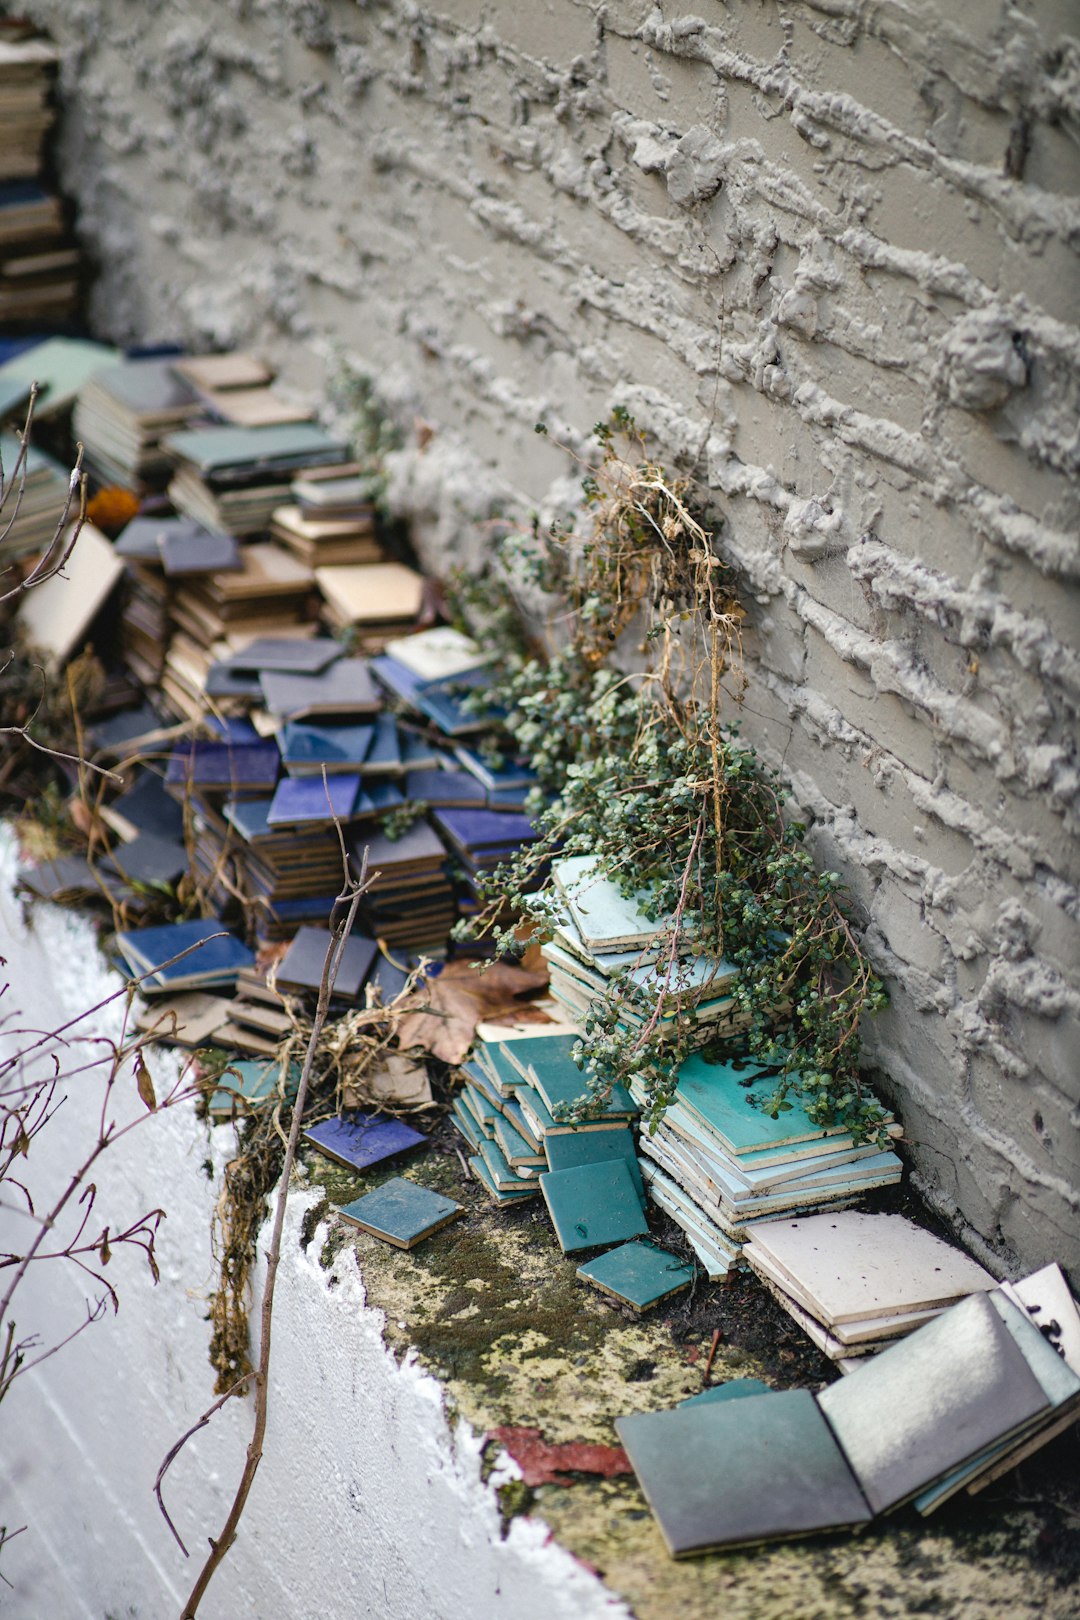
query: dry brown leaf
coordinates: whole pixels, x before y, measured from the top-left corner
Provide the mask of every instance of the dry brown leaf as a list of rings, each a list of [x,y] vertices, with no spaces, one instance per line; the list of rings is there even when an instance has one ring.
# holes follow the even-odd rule
[[[464,1060],[474,1040],[476,1025],[512,1011],[520,1018],[520,999],[541,993],[548,988],[548,974],[529,971],[510,964],[495,961],[480,971],[471,961],[451,961],[411,999],[416,1010],[405,1015],[397,1026],[400,1048],[421,1047],[451,1065]]]

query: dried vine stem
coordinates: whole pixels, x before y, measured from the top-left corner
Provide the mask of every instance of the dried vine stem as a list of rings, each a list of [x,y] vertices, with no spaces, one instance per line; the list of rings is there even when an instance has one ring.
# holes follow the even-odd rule
[[[96,1203],[96,1185],[87,1178],[103,1153],[151,1114],[193,1095],[195,1088],[182,1076],[163,1098],[157,1098],[144,1053],[152,1038],[150,1033],[128,1040],[127,1023],[133,996],[145,973],[54,1031],[46,1032],[10,1027],[8,1037],[36,1037],[0,1062],[0,1184],[21,1194],[21,1204],[5,1206],[33,1222],[37,1230],[24,1248],[0,1253],[0,1270],[9,1273],[0,1302],[0,1321],[8,1319],[0,1350],[0,1401],[18,1377],[45,1361],[104,1314],[109,1303],[115,1312],[119,1303],[116,1291],[98,1268],[107,1265],[115,1248],[122,1246],[142,1248],[156,1283],[155,1237],[164,1211],[150,1210],[122,1232],[106,1227],[96,1236],[86,1236]],[[12,1172],[18,1159],[25,1156],[58,1107],[56,1086],[107,1064],[100,1113],[93,1143],[57,1198],[44,1214],[36,1212],[29,1189]],[[32,1264],[51,1259],[69,1260],[104,1290],[95,1302],[86,1301],[86,1318],[64,1339],[28,1359],[37,1342],[36,1335],[17,1340],[14,1320],[10,1315],[19,1288]],[[123,1067],[132,1060],[137,1090],[147,1112],[120,1126],[108,1118],[109,1107]],[[76,1025],[123,996],[127,1000],[119,1040],[70,1034]],[[45,1246],[70,1207],[82,1208],[75,1234],[56,1249]],[[57,1049],[103,1046],[107,1052],[62,1071]],[[21,1079],[22,1064],[35,1057],[50,1060],[52,1072],[38,1079]],[[170,966],[202,947],[202,940],[161,966]],[[88,1263],[96,1255],[98,1266]]]
[[[356,881],[350,877],[346,863],[344,884],[335,904],[338,921],[331,920],[331,942],[324,962],[317,1004],[293,1110],[280,1184],[277,1192],[260,1317],[259,1362],[251,1375],[255,1388],[254,1424],[239,1485],[220,1535],[209,1540],[211,1549],[180,1615],[180,1620],[193,1620],[212,1578],[232,1546],[262,1456],[268,1412],[269,1372],[274,1296],[290,1180],[318,1044],[326,1018],[343,951],[355,921],[360,901],[370,886],[366,849]],[[170,1528],[159,1488],[168,1467],[179,1453],[185,1440],[204,1425],[201,1418],[169,1455],[159,1472],[155,1490]],[[208,1410],[206,1421],[230,1396],[247,1387],[248,1378],[243,1378]]]

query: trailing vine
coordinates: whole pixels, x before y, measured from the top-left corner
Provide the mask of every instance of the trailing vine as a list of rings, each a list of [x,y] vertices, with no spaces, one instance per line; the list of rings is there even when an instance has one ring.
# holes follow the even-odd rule
[[[532,801],[541,839],[487,877],[482,915],[458,926],[460,933],[491,933],[503,951],[520,952],[528,929],[501,926],[507,900],[536,936],[550,934],[560,903],[546,872],[551,859],[587,853],[626,895],[638,895],[650,919],[669,919],[656,964],[642,985],[619,973],[588,1007],[580,1056],[587,1070],[577,1114],[593,1109],[618,1081],[640,1084],[654,1122],[672,1099],[676,1067],[691,1050],[711,1051],[733,1041],[773,1074],[776,1084],[762,1106],[773,1115],[789,1109],[796,1095],[817,1124],[846,1126],[860,1139],[883,1138],[885,1115],[859,1082],[860,1018],[885,1004],[885,992],[857,939],[839,874],[818,871],[804,844],[806,826],[785,816],[787,794],[780,778],[741,737],[736,716],[746,683],[741,660],[742,610],[732,571],[716,553],[710,532],[694,511],[692,487],[648,458],[643,437],[625,411],[595,429],[601,456],[583,479],[584,503],[579,521],[506,539],[483,575],[456,581],[458,611],[496,652],[492,668],[513,750],[531,761],[539,782]],[[546,634],[540,642],[510,605],[524,592],[548,604]],[[723,1026],[699,1018],[698,1010],[732,968],[731,1003]],[[681,961],[705,959],[703,984],[689,994]]]

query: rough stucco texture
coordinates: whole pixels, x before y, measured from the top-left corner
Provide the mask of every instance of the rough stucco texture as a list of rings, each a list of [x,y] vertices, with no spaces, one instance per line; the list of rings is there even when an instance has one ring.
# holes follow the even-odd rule
[[[1080,40],[1065,1],[803,0],[652,6],[648,0],[448,0],[442,5],[266,0],[156,6],[122,0],[31,0],[64,47],[61,171],[101,267],[92,309],[100,332],[118,338],[259,344],[313,398],[341,357],[370,374],[403,423],[420,412],[430,428],[395,459],[396,488],[431,563],[476,554],[497,505],[548,506],[566,490],[567,461],[531,429],[543,417],[555,434],[580,432],[621,401],[714,492],[721,547],[741,568],[753,611],[745,730],[790,776],[822,859],[849,879],[893,1004],[868,1034],[877,1079],[902,1110],[919,1184],[971,1240],[1007,1261],[1080,1260],[1076,808],[1078,359]]]

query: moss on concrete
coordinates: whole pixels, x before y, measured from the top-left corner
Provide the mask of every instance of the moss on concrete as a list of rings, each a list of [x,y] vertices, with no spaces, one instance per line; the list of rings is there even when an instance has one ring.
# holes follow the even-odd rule
[[[317,1217],[398,1173],[459,1199],[465,1216],[408,1253],[333,1221],[323,1251],[324,1264],[352,1245],[370,1304],[385,1312],[387,1342],[399,1355],[411,1348],[444,1385],[448,1407],[480,1431],[508,1424],[540,1428],[546,1440],[616,1443],[613,1417],[634,1410],[659,1410],[700,1389],[713,1335],[719,1330],[711,1381],[758,1375],[777,1387],[822,1383],[831,1371],[785,1315],[749,1277],[721,1287],[702,1285],[639,1319],[575,1280],[577,1261],[561,1255],[541,1201],[499,1209],[464,1174],[458,1155],[437,1149],[425,1156],[358,1179],[312,1152],[307,1177],[326,1194]],[[1068,1620],[1080,1614],[1074,1584],[1080,1573],[1080,1492],[1069,1466],[1075,1432],[981,1497],[952,1504],[927,1525],[911,1509],[857,1537],[819,1539],[745,1553],[674,1562],[669,1557],[634,1478],[582,1479],[570,1487],[504,1488],[499,1498],[504,1523],[523,1511],[540,1515],[565,1547],[590,1566],[645,1620],[695,1620],[722,1612],[725,1620],[833,1620],[920,1615],[993,1620]],[[677,1247],[680,1234],[650,1211],[657,1236]]]

